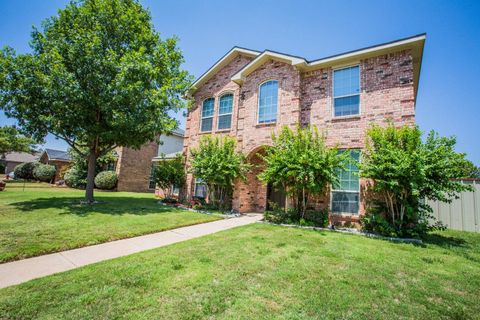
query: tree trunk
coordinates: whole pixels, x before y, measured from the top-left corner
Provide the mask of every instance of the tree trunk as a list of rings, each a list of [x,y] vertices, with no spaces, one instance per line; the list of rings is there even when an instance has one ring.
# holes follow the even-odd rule
[[[88,156],[88,162],[87,181],[85,195],[85,199],[87,203],[91,203],[90,204],[94,202],[94,180],[95,176],[96,158],[96,150],[92,149],[91,149]]]

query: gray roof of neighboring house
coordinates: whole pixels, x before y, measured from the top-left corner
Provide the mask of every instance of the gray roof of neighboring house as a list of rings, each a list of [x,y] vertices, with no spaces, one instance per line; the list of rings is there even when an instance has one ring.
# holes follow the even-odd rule
[[[14,152],[6,154],[5,159],[6,162],[17,162],[21,163],[26,162],[32,162],[37,161],[38,157],[37,155],[24,152]]]
[[[184,137],[185,131],[182,129],[178,128],[173,130],[172,130],[171,134],[179,136]]]
[[[47,153],[49,160],[54,160],[69,161],[71,160],[69,154],[65,151],[58,150],[52,149],[45,149],[44,152]]]
[[[178,154],[182,154],[182,151],[179,151],[177,152],[166,154],[164,156],[165,159],[171,159],[175,158]],[[158,161],[162,159],[164,157],[160,156],[157,156],[153,158],[152,161]]]

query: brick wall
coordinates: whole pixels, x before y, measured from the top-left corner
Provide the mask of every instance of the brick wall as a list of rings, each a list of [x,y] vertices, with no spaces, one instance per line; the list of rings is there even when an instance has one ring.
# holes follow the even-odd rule
[[[229,79],[251,59],[240,56],[213,77],[194,94],[195,106],[188,114],[184,147],[188,167],[189,149],[197,145],[200,137],[200,113],[203,100],[209,97],[215,97],[215,114],[212,134],[227,134],[237,137],[238,149],[246,154],[253,163],[258,164],[258,159],[254,154],[264,146],[271,144],[271,131],[278,131],[283,125],[294,126],[298,123],[316,125],[325,135],[329,146],[337,145],[341,148],[364,148],[365,131],[371,123],[384,123],[386,119],[391,119],[396,125],[411,124],[415,122],[413,75],[413,61],[410,51],[402,51],[370,58],[359,62],[361,72],[360,115],[341,118],[333,118],[332,82],[333,68],[327,68],[306,72],[301,72],[289,64],[271,60],[265,63],[245,78],[241,87]],[[264,209],[266,202],[266,187],[257,180],[255,172],[248,174],[247,182],[238,182],[235,187],[232,204],[234,209],[244,212]],[[277,123],[257,125],[258,91],[259,85],[267,80],[279,80],[279,91]],[[219,97],[228,90],[234,94],[232,129],[227,132],[219,132],[215,131]],[[322,207],[329,206],[329,191],[318,200],[315,206]],[[194,189],[193,177],[188,175],[186,191],[187,198],[191,196]],[[356,221],[358,217],[339,217],[345,221]],[[364,213],[364,197],[361,196],[360,214]],[[361,181],[361,195],[365,194],[365,181]]]
[[[149,179],[151,171],[152,158],[157,155],[158,145],[155,141],[144,145],[141,149],[137,150],[130,148],[121,147],[116,149],[118,156],[116,170],[118,177],[117,191],[146,192],[154,192],[154,189],[149,189]]]

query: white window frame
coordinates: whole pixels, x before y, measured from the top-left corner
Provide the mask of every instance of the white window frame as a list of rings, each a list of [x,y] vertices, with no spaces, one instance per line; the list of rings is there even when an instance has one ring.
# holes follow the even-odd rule
[[[335,118],[343,118],[356,117],[360,116],[362,112],[361,93],[362,89],[361,84],[361,68],[360,63],[357,62],[357,63],[345,65],[338,66],[334,68],[332,68],[332,83],[331,87],[332,93],[332,117]],[[335,94],[334,90],[335,84],[335,71],[343,70],[344,69],[350,68],[353,67],[358,67],[359,73],[359,93],[357,94],[352,94],[340,96],[336,97]],[[359,103],[358,114],[338,116],[335,115],[335,99],[338,98],[343,98],[348,97],[355,96],[358,95],[359,97]]]
[[[279,89],[280,81],[276,79],[268,79],[258,84],[257,90],[258,94],[257,101],[257,112],[256,121],[257,125],[266,125],[273,124],[277,123],[278,119],[279,111]],[[277,102],[275,119],[274,121],[264,122],[260,122],[259,116],[260,106],[260,99],[261,95],[260,92],[261,86],[270,81],[276,81],[277,83]]]
[[[209,97],[202,100],[202,105],[200,115],[200,120],[201,118],[200,124],[200,128],[199,128],[201,133],[212,132],[214,127],[214,123],[215,107],[216,100],[215,97]],[[205,101],[210,100],[208,99],[213,99],[213,109],[212,116],[207,117],[203,117],[203,110]],[[202,129],[203,121],[206,119],[212,119],[212,125],[210,130],[207,130],[203,131]]]
[[[350,190],[342,190],[334,189],[334,185],[331,185],[330,192],[330,210],[332,214],[332,215],[359,216],[360,210],[360,206],[362,198],[361,195],[361,183],[360,178],[359,176],[358,191]],[[343,212],[333,212],[333,193],[335,192],[354,193],[358,193],[358,209],[357,213]],[[339,151],[343,151],[343,152],[347,151],[351,152],[352,151],[358,151],[359,153],[359,162],[361,162],[362,154],[362,149],[352,148],[350,149],[339,149]]]
[[[217,131],[230,131],[232,127],[233,119],[234,101],[235,97],[233,92],[229,91],[225,92],[222,92],[218,99],[218,103],[217,120]],[[230,113],[228,113],[220,114],[220,106],[222,97],[226,96],[227,95],[231,95],[232,97],[232,109]],[[228,116],[226,115],[230,115],[231,120],[230,123],[230,127],[228,128],[224,128],[220,129],[219,127],[220,117],[223,116]]]
[[[152,162],[151,167],[151,169],[148,182],[148,189],[151,190],[156,190],[157,185],[155,181],[154,172],[155,168],[157,164],[154,162]],[[151,184],[154,183],[154,187],[152,189]]]

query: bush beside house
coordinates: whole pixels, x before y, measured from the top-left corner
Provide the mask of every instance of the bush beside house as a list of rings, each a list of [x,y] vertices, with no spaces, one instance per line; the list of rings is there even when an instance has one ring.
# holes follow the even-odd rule
[[[44,182],[51,182],[55,176],[56,172],[56,170],[55,166],[51,165],[43,164],[39,163],[41,164],[36,165],[33,170],[33,176],[36,180]]]
[[[94,182],[95,182],[95,186],[99,189],[107,190],[111,190],[115,188],[118,181],[118,179],[117,174],[113,171],[102,171],[96,175]]]
[[[37,162],[27,162],[19,164],[15,167],[14,172],[15,178],[20,179],[30,180],[34,180],[35,178],[34,173],[34,169],[40,164]]]

